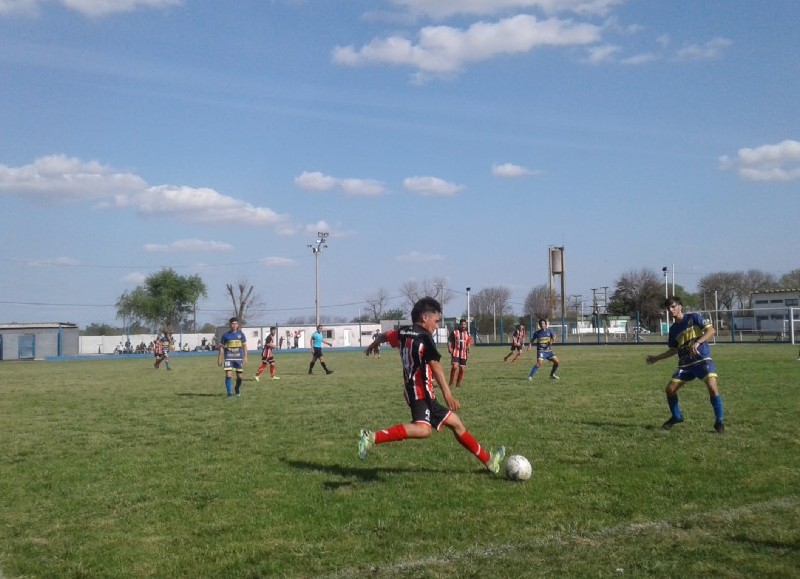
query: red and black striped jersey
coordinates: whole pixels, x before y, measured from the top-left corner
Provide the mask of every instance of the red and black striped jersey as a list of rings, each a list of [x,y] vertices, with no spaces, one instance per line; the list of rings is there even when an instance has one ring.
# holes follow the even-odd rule
[[[434,385],[435,381],[430,362],[438,362],[441,358],[431,333],[420,326],[414,325],[387,332],[388,343],[399,350],[403,367],[404,379],[407,394],[411,400],[435,399]]]

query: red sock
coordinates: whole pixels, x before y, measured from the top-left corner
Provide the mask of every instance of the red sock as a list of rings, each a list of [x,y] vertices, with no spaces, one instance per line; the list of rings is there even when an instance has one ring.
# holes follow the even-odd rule
[[[463,378],[464,372],[464,371],[463,367],[460,367],[459,369],[457,381],[457,386],[460,386],[461,383]]]
[[[270,376],[273,377],[275,376],[276,368],[274,365],[271,365],[270,368]]]
[[[387,429],[375,432],[375,444],[379,444],[388,442],[401,441],[407,439],[407,433],[404,425],[398,424]]]
[[[260,376],[263,372],[266,367],[266,363],[262,363],[256,372],[256,376]]]
[[[490,455],[469,432],[465,432],[460,437],[456,435],[458,442],[485,464],[489,461]]]

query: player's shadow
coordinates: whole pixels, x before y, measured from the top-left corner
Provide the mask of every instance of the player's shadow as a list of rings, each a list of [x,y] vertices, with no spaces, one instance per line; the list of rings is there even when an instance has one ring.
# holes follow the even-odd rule
[[[599,421],[580,421],[577,423],[597,428],[608,428],[635,429],[652,429],[652,425],[643,426],[638,423],[628,423],[609,421],[605,422]]]
[[[211,393],[191,392],[180,392],[175,394],[177,396],[190,397],[220,397],[220,394]]]
[[[282,462],[293,468],[335,476],[343,480],[326,480],[322,486],[330,491],[360,483],[381,482],[385,480],[383,475],[405,473],[428,473],[443,474],[447,470],[424,467],[405,468],[401,467],[349,467],[338,464],[326,464],[306,461],[290,460],[283,458]]]

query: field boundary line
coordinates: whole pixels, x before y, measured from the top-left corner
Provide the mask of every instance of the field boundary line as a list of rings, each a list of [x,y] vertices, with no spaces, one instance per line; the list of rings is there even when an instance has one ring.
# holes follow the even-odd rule
[[[601,540],[635,535],[646,532],[658,531],[675,528],[684,523],[691,523],[710,517],[719,517],[732,520],[747,514],[756,514],[772,508],[788,509],[800,505],[800,497],[792,496],[721,510],[696,513],[686,517],[620,525],[585,532],[575,531],[563,534],[559,533],[534,539],[522,543],[490,546],[479,548],[471,548],[461,551],[450,549],[440,554],[414,560],[408,560],[381,566],[369,565],[338,570],[330,574],[319,575],[317,579],[335,579],[351,577],[366,573],[370,575],[411,571],[433,565],[442,565],[462,560],[479,558],[484,559],[490,558],[526,548],[565,545],[581,540]]]

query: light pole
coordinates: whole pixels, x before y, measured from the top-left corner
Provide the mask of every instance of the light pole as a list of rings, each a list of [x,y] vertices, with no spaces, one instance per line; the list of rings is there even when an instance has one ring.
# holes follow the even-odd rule
[[[320,326],[320,299],[319,266],[319,256],[323,248],[327,248],[326,239],[330,234],[326,232],[318,232],[318,237],[315,245],[311,244],[307,246],[311,248],[315,258],[315,269],[316,273],[315,280],[315,314],[316,326]]]
[[[668,266],[663,266],[662,271],[664,276],[665,292],[665,301],[669,298],[668,281]],[[666,314],[666,322],[668,328],[669,326],[669,309],[667,305]]]
[[[466,306],[468,329],[471,328],[470,309],[470,295],[471,287],[467,287],[466,290]]]

